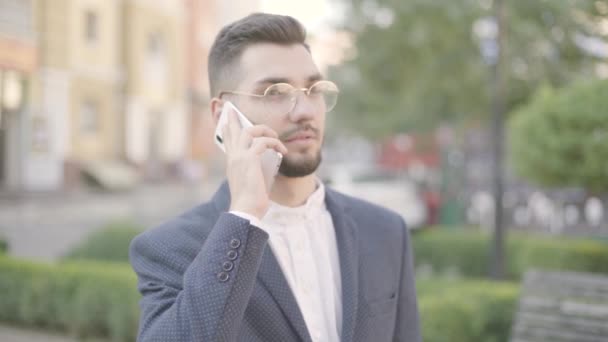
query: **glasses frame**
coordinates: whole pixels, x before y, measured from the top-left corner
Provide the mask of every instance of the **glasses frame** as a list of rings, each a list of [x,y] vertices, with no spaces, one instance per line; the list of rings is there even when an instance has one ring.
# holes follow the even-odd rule
[[[265,98],[267,96],[269,89],[277,85],[286,85],[293,88],[292,94],[298,91],[301,91],[306,94],[307,98],[309,96],[312,89],[316,86],[320,84],[328,84],[332,86],[336,89],[336,97],[340,92],[338,87],[335,83],[328,80],[319,80],[307,88],[297,88],[288,83],[280,82],[282,83],[275,83],[269,86],[265,89],[263,94],[259,94],[237,91],[220,91],[217,98],[221,98],[224,95],[237,95],[253,97],[261,99]],[[295,107],[297,103],[297,97],[295,95],[292,107],[286,114],[290,113]],[[326,112],[329,112],[335,108],[335,103],[330,110],[326,110]]]

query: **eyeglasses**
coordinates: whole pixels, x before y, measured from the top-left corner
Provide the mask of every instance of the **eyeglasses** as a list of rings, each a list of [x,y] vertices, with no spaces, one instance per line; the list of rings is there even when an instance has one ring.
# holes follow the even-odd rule
[[[308,88],[296,88],[287,83],[277,83],[270,86],[261,94],[257,94],[235,91],[223,91],[218,94],[219,99],[225,94],[249,96],[259,101],[264,108],[265,114],[276,115],[285,115],[291,112],[295,108],[298,97],[297,91],[301,91],[307,95],[307,99],[319,110],[325,112],[331,111],[336,105],[339,92],[337,85],[330,81],[322,80],[315,83]]]

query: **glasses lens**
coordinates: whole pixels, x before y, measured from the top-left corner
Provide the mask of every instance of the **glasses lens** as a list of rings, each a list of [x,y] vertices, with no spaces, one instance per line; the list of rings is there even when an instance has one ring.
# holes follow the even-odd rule
[[[272,85],[265,90],[263,100],[265,109],[269,115],[283,115],[290,112],[294,106],[296,98],[294,89],[291,85],[284,83],[278,83]]]
[[[337,87],[333,82],[327,81],[320,81],[313,85],[310,89],[309,98],[323,108],[324,111],[327,112],[331,111],[336,105],[339,91]]]

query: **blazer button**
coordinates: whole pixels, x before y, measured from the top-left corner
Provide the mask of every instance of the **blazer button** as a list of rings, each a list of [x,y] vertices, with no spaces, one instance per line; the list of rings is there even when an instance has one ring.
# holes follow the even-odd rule
[[[229,274],[225,272],[221,272],[217,274],[217,278],[222,282],[225,282],[229,280]]]
[[[229,250],[231,251],[228,251],[227,256],[229,260],[233,260],[237,259],[238,255],[237,251],[233,250]]]
[[[223,270],[228,272],[232,270],[234,267],[234,266],[233,262],[229,261],[225,261],[222,265]]]
[[[241,246],[241,241],[238,239],[235,238],[230,241],[230,247],[234,249],[236,249]]]

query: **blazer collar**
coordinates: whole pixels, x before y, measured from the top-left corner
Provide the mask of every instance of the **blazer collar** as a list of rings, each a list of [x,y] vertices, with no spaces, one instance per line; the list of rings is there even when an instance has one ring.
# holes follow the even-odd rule
[[[342,287],[342,307],[343,315],[341,341],[352,341],[353,338],[358,308],[358,292],[359,276],[358,274],[359,256],[357,226],[349,212],[350,209],[343,195],[328,187],[326,193],[326,202],[328,210],[331,214],[336,234],[339,255]]]

